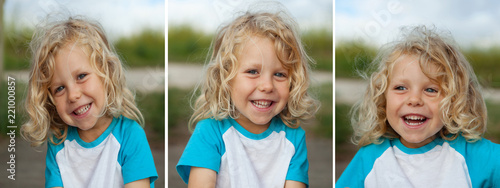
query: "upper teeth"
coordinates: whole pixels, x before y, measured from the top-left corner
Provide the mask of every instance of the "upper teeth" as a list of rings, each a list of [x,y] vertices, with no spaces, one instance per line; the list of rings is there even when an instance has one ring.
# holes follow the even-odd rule
[[[269,107],[272,102],[270,101],[254,101],[252,102],[256,107],[261,108],[265,108]]]
[[[405,116],[405,119],[414,120],[423,120],[426,118],[422,116]]]
[[[75,114],[78,115],[82,114],[88,111],[90,107],[90,104],[87,104],[87,105],[76,110],[75,109]]]

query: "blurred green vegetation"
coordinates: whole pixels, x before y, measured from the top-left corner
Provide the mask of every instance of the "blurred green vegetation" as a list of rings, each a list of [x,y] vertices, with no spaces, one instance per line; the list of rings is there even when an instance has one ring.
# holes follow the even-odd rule
[[[351,108],[351,105],[339,104],[335,104],[335,144],[338,145],[347,144],[351,144],[350,140],[352,136],[353,130],[350,123],[350,118],[348,114]],[[495,109],[500,109],[500,104],[496,103],[489,102],[487,101],[486,103],[488,111],[488,115],[487,130],[484,136],[484,138],[488,139],[496,143],[500,143],[500,111]],[[340,147],[335,147],[338,148],[340,149]]]
[[[193,30],[190,25],[170,26],[169,24],[168,35],[168,62],[176,62],[197,63],[201,64],[205,62],[210,47],[211,41],[213,36],[202,32]]]
[[[2,108],[0,111],[0,137],[6,137],[8,132],[13,129],[7,128],[7,126],[18,126],[15,130],[17,135],[19,135],[19,129],[25,120],[24,111],[23,106],[22,99],[24,99],[24,92],[25,84],[21,84],[16,79],[15,84],[15,100],[14,98],[15,105],[15,109],[10,109],[8,105],[9,100],[8,99],[9,95],[8,94],[9,90],[8,89],[9,85],[7,85],[7,75],[1,75],[5,81],[0,82],[0,108]],[[15,123],[13,124],[9,123],[9,119],[14,119]],[[9,110],[14,110],[15,114],[7,112]],[[15,118],[9,118],[8,115],[15,115]]]
[[[150,29],[145,29],[140,33],[127,38],[128,37],[122,37],[117,40],[114,45],[117,52],[120,56],[126,65],[130,67],[142,67],[146,66],[155,67],[164,67],[165,63],[165,39],[164,32],[162,31]]]
[[[315,133],[313,134],[324,138],[332,138],[333,132],[332,134],[333,111],[332,113],[333,97],[332,93],[333,91],[333,83],[329,83],[318,86],[311,87],[311,91],[317,98],[321,103],[321,107],[316,115],[314,120],[308,121],[304,123],[301,127],[307,130],[311,130]],[[169,88],[168,93],[168,129],[173,130],[177,126],[187,126],[188,121],[193,112],[190,106],[190,102],[192,94],[192,90],[187,90],[175,88]],[[173,131],[169,131],[169,134],[177,134]]]
[[[376,55],[378,48],[360,42],[350,41],[339,41],[336,45],[335,52],[336,56],[335,59],[336,77],[341,78],[360,78],[356,72],[357,70],[362,71],[366,71],[369,64]],[[473,47],[462,49],[463,53],[473,67],[476,74],[481,84],[487,87],[491,87],[500,88],[500,74],[496,73],[500,68],[498,62],[500,62],[500,46],[495,47],[491,47],[486,49]]]
[[[312,94],[317,97],[321,104],[319,111],[316,113],[315,118],[316,122],[311,122],[315,124],[312,124],[307,121],[303,127],[308,126],[312,127],[315,134],[325,138],[333,138],[333,83],[328,83],[320,85],[311,87]]]
[[[305,50],[310,57],[316,61],[316,65],[312,68],[316,70],[333,71],[333,43],[332,32],[328,30],[323,29],[321,30],[311,30],[306,32],[302,34],[301,38],[305,46]]]
[[[349,143],[350,139],[352,135],[352,129],[350,123],[350,119],[349,115],[350,107],[349,105],[341,104],[336,104],[335,107],[335,144],[342,144]]]
[[[363,71],[367,69],[370,63],[372,58],[376,55],[376,50],[375,48],[360,42],[352,42],[336,42],[335,53],[335,77],[342,78],[358,78],[356,71],[359,70]]]
[[[152,138],[153,141],[159,141],[163,142],[164,138],[165,120],[164,118],[165,114],[164,108],[165,104],[164,100],[165,98],[165,93],[137,93],[136,101],[145,119],[145,130],[152,130],[147,133],[149,138]],[[16,133],[19,134],[19,129],[26,120],[27,116],[24,107],[24,101],[26,97],[26,84],[16,80],[15,83],[15,123],[13,126],[17,126]],[[5,137],[7,132],[11,130],[6,127],[12,125],[8,123],[8,86],[6,81],[0,82],[0,109],[0,121],[2,126],[0,126],[0,137]],[[8,80],[6,74],[1,76],[5,76],[4,80]]]
[[[190,97],[193,91],[184,89],[172,88],[168,88],[168,129],[170,130],[177,126],[187,126],[190,117],[193,112],[190,106]],[[172,134],[176,134],[172,131],[169,131],[169,137],[171,133]]]
[[[23,29],[15,30],[12,24],[5,26],[4,35],[4,70],[13,70],[28,69],[29,67],[30,54],[29,47],[29,43],[31,39],[33,33],[33,29]]]
[[[154,131],[154,135],[147,135],[154,140],[163,142],[165,137],[165,95],[164,91],[159,93],[137,93],[136,98],[136,102],[140,111],[143,115],[145,120],[145,129]]]
[[[203,64],[208,57],[208,55],[213,34],[208,34],[195,30],[191,26],[185,25],[169,25],[168,38],[168,46],[169,44],[168,52],[169,56],[167,61],[172,62],[182,62]],[[332,32],[324,29],[322,30],[313,30],[302,33],[302,39],[306,51],[311,58],[315,60],[317,64],[312,69],[318,70],[333,71],[333,66],[332,59],[333,45]]]
[[[118,54],[123,61],[124,64],[128,67],[143,67],[147,66],[164,67],[165,63],[165,39],[164,32],[162,31],[151,29],[144,29],[143,31],[135,35],[128,37],[121,37],[115,40],[113,44]],[[4,70],[20,70],[29,68],[30,55],[29,44],[33,33],[33,29],[12,29],[15,27],[7,25],[4,32],[5,35],[4,42]]]

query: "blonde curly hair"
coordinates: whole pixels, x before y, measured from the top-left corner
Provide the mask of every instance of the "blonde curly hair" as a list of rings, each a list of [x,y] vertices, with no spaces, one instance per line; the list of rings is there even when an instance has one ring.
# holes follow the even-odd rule
[[[240,116],[231,100],[230,93],[231,87],[229,83],[236,75],[236,70],[238,66],[238,61],[237,57],[242,46],[252,36],[257,36],[267,38],[273,41],[277,56],[285,69],[289,71],[290,95],[286,106],[279,116],[287,126],[294,128],[299,126],[301,121],[313,117],[319,106],[318,102],[307,92],[310,82],[309,78],[310,70],[310,63],[314,62],[306,53],[298,35],[296,23],[293,20],[287,13],[282,11],[274,13],[253,13],[247,12],[243,15],[237,18],[229,24],[219,29],[212,43],[211,49],[212,51],[211,57],[206,66],[206,70],[204,82],[194,91],[199,90],[200,94],[194,104],[194,112],[189,121],[188,126],[191,132],[194,128],[195,123],[203,119],[212,118],[218,120],[230,117],[234,119]]]
[[[354,130],[353,143],[362,146],[374,143],[379,145],[382,141],[381,137],[390,138],[399,138],[398,134],[392,129],[386,117],[386,101],[384,93],[386,92],[390,76],[395,63],[402,55],[411,55],[417,57],[421,68],[425,75],[438,84],[444,97],[440,103],[441,118],[444,124],[439,133],[442,138],[448,140],[454,140],[460,134],[470,142],[478,141],[486,130],[487,114],[486,106],[481,93],[481,88],[470,64],[459,50],[453,39],[445,33],[439,34],[434,27],[417,26],[402,28],[402,39],[388,45],[382,49],[372,63],[372,68],[376,70],[370,76],[362,75],[369,82],[363,98],[354,105],[351,110],[351,124]],[[436,74],[430,74],[425,67],[437,67]]]
[[[136,120],[142,125],[144,124],[144,119],[141,113],[135,104],[134,95],[127,87],[124,73],[124,69],[118,56],[106,37],[101,25],[95,22],[80,17],[76,18],[71,17],[66,20],[51,22],[44,26],[37,27],[37,29],[33,35],[30,45],[32,56],[27,95],[25,106],[27,112],[28,118],[27,122],[21,127],[22,136],[34,146],[39,146],[49,138],[50,142],[54,144],[61,144],[66,138],[68,129],[68,125],[63,122],[56,110],[51,93],[49,91],[50,82],[54,74],[55,64],[55,57],[59,50],[68,44],[73,44],[79,46],[89,55],[91,66],[95,69],[98,76],[102,81],[105,88],[105,100],[106,108],[102,115],[117,117],[121,115]]]

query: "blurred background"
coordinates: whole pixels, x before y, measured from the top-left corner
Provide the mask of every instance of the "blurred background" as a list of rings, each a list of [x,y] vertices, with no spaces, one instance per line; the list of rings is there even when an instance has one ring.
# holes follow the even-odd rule
[[[165,187],[165,110],[165,33],[165,0],[99,0],[77,1],[49,0],[0,0],[0,56],[0,86],[1,90],[0,97],[0,124],[0,153],[1,169],[0,187],[39,187],[44,185],[45,160],[46,144],[38,148],[31,148],[27,142],[19,136],[19,129],[26,118],[23,105],[26,94],[25,92],[29,66],[30,54],[28,47],[35,26],[46,19],[48,14],[61,19],[71,16],[81,15],[99,22],[104,28],[108,38],[114,46],[123,63],[127,68],[127,80],[129,87],[136,91],[136,101],[145,118],[145,129],[155,162],[159,178],[155,183],[155,187]],[[16,82],[16,120],[14,125],[18,127],[15,141],[16,153],[16,182],[6,178],[9,174],[6,162],[10,160],[7,148],[10,141],[6,133],[12,129],[7,129],[7,86],[6,81],[8,76],[15,78]]]
[[[497,22],[500,18],[500,2],[481,0],[472,2],[464,0],[454,1],[449,0],[439,1],[425,0],[421,1],[389,0],[376,0],[371,1],[355,0],[351,1],[336,1],[335,8],[335,37],[336,42],[335,51],[335,139],[335,175],[336,181],[359,148],[350,142],[352,131],[349,120],[348,113],[352,104],[358,100],[365,88],[366,83],[356,74],[356,70],[364,71],[382,45],[397,39],[401,26],[413,26],[423,24],[429,26],[435,25],[437,29],[449,31],[460,47],[462,52],[470,62],[484,90],[488,112],[488,127],[485,137],[497,143],[500,141],[500,115],[498,111],[500,107],[500,74],[496,73],[500,70],[500,26]]]
[[[202,79],[203,66],[208,54],[211,41],[217,27],[232,20],[237,12],[246,11],[246,4],[251,4],[257,1],[229,0],[191,0],[187,1],[181,0],[169,0],[168,5],[168,112],[168,187],[182,187],[186,186],[176,171],[175,167],[188,141],[191,134],[188,130],[187,125],[188,120],[192,113],[190,102],[195,84]],[[333,36],[332,32],[333,26],[333,0],[319,0],[312,3],[305,0],[279,0],[286,8],[298,23],[302,40],[308,53],[317,63],[313,67],[312,86],[310,90],[321,102],[321,108],[315,119],[302,125],[302,128],[306,130],[307,145],[308,149],[310,187],[333,187],[332,173],[333,153],[332,149],[333,101],[332,68]]]

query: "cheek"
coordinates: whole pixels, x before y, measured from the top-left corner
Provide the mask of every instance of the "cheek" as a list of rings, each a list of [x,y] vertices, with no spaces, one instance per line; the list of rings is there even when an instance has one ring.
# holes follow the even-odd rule
[[[64,114],[66,114],[65,111],[66,110],[65,107],[64,103],[63,103],[59,101],[55,100],[55,104],[54,105],[56,109],[56,111],[59,115],[60,116]]]
[[[101,97],[99,98],[105,97],[107,89],[104,85],[103,81],[99,79],[95,78],[93,78],[92,82],[88,82],[85,86],[84,90],[88,92],[89,93],[93,93],[97,95],[97,97]]]
[[[393,111],[394,101],[394,97],[391,96],[387,94],[385,96],[385,109],[387,114],[389,114]]]
[[[290,91],[291,87],[290,89],[290,84],[287,82],[280,82],[276,84],[275,85],[279,92],[283,95],[289,95]]]
[[[398,112],[398,111],[400,104],[392,98],[392,100],[386,100],[386,102],[385,111],[387,120],[393,123],[396,123],[393,121],[397,121],[399,119]]]

